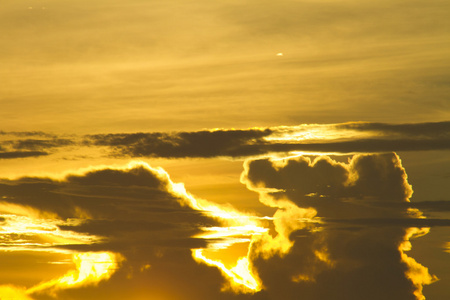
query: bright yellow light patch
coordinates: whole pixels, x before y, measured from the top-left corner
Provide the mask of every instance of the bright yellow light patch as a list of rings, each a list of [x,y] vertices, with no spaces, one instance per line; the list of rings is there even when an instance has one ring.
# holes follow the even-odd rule
[[[24,216],[25,215],[4,214],[0,214],[4,221],[0,225],[0,233],[3,237],[2,242],[0,245],[0,250],[7,251],[17,250],[38,251],[71,252],[71,251],[51,247],[59,245],[78,244],[91,244],[102,239],[97,236],[80,234],[72,231],[62,230],[58,227],[61,225],[79,225],[82,220],[70,219],[65,221],[57,219],[48,219]]]
[[[247,257],[243,257],[238,260],[236,264],[233,268],[227,268],[221,261],[209,259],[203,255],[203,249],[193,249],[192,252],[194,259],[198,262],[204,263],[210,266],[217,267],[226,277],[229,281],[229,287],[225,285],[224,289],[230,288],[232,290],[236,292],[251,293],[257,292],[261,290],[262,286],[261,281],[257,277],[251,270],[249,261]]]
[[[223,289],[230,289],[237,293],[253,293],[261,290],[262,286],[261,282],[258,277],[251,269],[248,256],[248,247],[246,252],[246,256],[242,256],[238,257],[234,264],[229,262],[229,250],[235,245],[245,243],[250,248],[250,242],[255,236],[267,233],[268,229],[260,226],[250,224],[240,226],[224,227],[214,227],[204,228],[205,233],[201,234],[195,237],[214,241],[209,244],[207,249],[193,249],[192,252],[194,258],[197,262],[218,268],[229,282]],[[234,219],[234,222],[240,222],[244,223],[248,219],[243,216],[243,218]],[[209,251],[214,251],[216,255],[208,255]],[[227,265],[223,261],[228,261]]]
[[[73,260],[77,269],[70,271],[62,277],[39,284],[27,290],[28,294],[43,292],[53,294],[60,289],[78,287],[88,285],[94,285],[99,283],[100,281],[109,279],[118,268],[120,264],[124,259],[121,255],[110,252],[88,252],[84,253],[79,253],[73,255]]]
[[[14,285],[1,285],[0,288],[0,299],[11,300],[34,300],[26,294],[26,292],[25,288],[13,286]]]
[[[408,229],[405,235],[404,240],[400,245],[399,248],[401,255],[402,262],[406,264],[409,267],[405,273],[406,277],[413,283],[416,289],[414,292],[417,300],[425,300],[425,296],[423,294],[423,285],[428,285],[438,280],[436,276],[430,274],[428,268],[424,266],[419,263],[413,258],[408,256],[405,252],[411,250],[411,244],[410,239],[422,236],[427,234],[430,230],[430,228],[413,228]]]
[[[275,132],[269,136],[265,137],[264,139],[271,142],[280,143],[287,143],[323,141],[356,138],[366,138],[372,136],[374,134],[350,129],[336,129],[334,124],[303,124],[296,126],[287,126],[271,127]],[[276,55],[283,56],[282,52],[281,55]]]

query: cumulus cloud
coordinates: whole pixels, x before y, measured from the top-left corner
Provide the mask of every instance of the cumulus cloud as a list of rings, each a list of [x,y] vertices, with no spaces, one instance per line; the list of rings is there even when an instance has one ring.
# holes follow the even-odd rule
[[[152,239],[154,243],[167,244],[187,243],[191,246],[196,244],[201,246],[202,242],[197,239],[190,239],[193,235],[200,232],[199,227],[209,225],[217,225],[217,223],[204,216],[204,212],[189,207],[187,200],[170,191],[171,184],[166,174],[157,172],[143,165],[125,169],[112,169],[108,168],[88,171],[84,173],[67,175],[64,179],[57,179],[37,177],[26,177],[9,180],[1,180],[0,185],[0,192],[5,202],[13,203],[17,205],[30,206],[45,212],[55,214],[61,219],[78,218],[84,219],[83,224],[69,225],[61,225],[61,228],[109,237],[119,245],[138,236],[149,235],[144,240]],[[176,241],[170,241],[176,235]],[[172,234],[166,235],[167,229]]]
[[[426,219],[410,200],[413,191],[399,157],[394,154],[354,155],[347,163],[336,161],[327,156],[278,159],[252,159],[245,162],[241,180],[251,190],[259,193],[261,204],[276,209],[273,216],[260,217],[217,205],[190,195],[181,184],[173,183],[165,171],[140,162],[124,167],[107,167],[91,168],[57,177],[26,177],[0,180],[2,244],[2,251],[51,251],[73,256],[74,269],[53,279],[28,287],[4,287],[4,291],[44,300],[48,294],[64,299],[79,299],[98,296],[121,300],[125,291],[133,291],[128,297],[164,297],[178,299],[297,299],[300,294],[306,299],[423,299],[422,288],[438,279],[425,267],[406,254],[411,248],[410,240],[426,234],[431,226],[450,226],[449,220]],[[239,255],[232,254],[231,248],[239,246],[246,250]],[[225,251],[224,257],[231,255],[232,264],[221,259],[221,251]]]
[[[259,193],[261,201],[278,209],[274,217],[279,218],[272,240],[282,236],[290,242],[288,251],[275,252],[261,239],[253,244],[251,255],[255,268],[266,288],[264,293],[270,298],[296,299],[300,294],[306,299],[423,299],[422,286],[437,280],[425,267],[406,254],[410,247],[409,239],[428,233],[426,228],[437,220],[423,220],[420,212],[400,205],[380,205],[376,204],[409,203],[412,189],[399,159],[395,154],[356,155],[347,163],[339,163],[327,157],[319,157],[313,160],[303,157],[281,160],[260,159],[248,161],[242,179],[249,188]],[[309,215],[292,218],[287,214],[296,210],[308,211]],[[448,220],[441,220],[441,225],[448,226]]]
[[[187,193],[182,185],[173,183],[167,173],[161,169],[152,168],[144,163],[133,163],[126,167],[118,168],[106,167],[83,170],[58,177],[27,177],[1,180],[0,187],[3,237],[1,251],[51,251],[73,255],[74,269],[59,277],[26,288],[18,287],[10,292],[24,291],[24,295],[38,299],[48,294],[63,298],[84,298],[85,293],[93,296],[90,287],[95,286],[110,299],[123,299],[124,293],[117,293],[117,287],[138,291],[139,296],[154,297],[164,295],[180,299],[187,297],[194,299],[226,299],[246,296],[230,292],[222,293],[223,285],[246,270],[230,271],[226,268],[211,267],[203,263],[206,259],[193,259],[193,248],[198,254],[209,246],[214,247],[242,243],[243,237],[249,237],[257,227],[251,225],[250,217],[228,208],[224,209],[205,200],[197,199]],[[176,290],[172,289],[173,284],[181,288]],[[5,286],[5,294],[11,290]]]

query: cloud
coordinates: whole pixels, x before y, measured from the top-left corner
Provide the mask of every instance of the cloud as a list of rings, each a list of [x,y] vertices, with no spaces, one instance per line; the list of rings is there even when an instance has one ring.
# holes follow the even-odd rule
[[[49,153],[41,151],[8,151],[4,152],[0,152],[0,159],[13,159],[30,157],[34,157],[45,156],[49,155]]]
[[[13,142],[13,147],[14,149],[23,150],[36,150],[54,148],[72,145],[74,142],[68,139],[54,138],[52,139],[43,140],[41,139],[23,139]]]
[[[405,206],[392,204],[408,204],[412,191],[399,158],[394,154],[374,154],[370,155],[356,155],[347,163],[337,162],[327,157],[318,157],[314,160],[302,157],[280,160],[263,159],[247,161],[241,180],[251,189],[259,193],[261,202],[279,209],[274,216],[275,230],[273,238],[267,237],[254,242],[250,251],[253,264],[266,288],[264,292],[268,298],[281,297],[285,299],[296,299],[300,294],[306,299],[423,299],[422,286],[433,282],[437,279],[424,267],[406,254],[411,247],[409,240],[427,233],[429,229],[418,229],[435,225],[449,226],[448,220],[422,220],[421,211],[409,209]],[[286,238],[289,242],[287,251],[274,251],[274,247],[282,242],[286,244]],[[293,211],[309,213],[292,218]],[[275,242],[273,247],[267,247],[267,240]]]
[[[359,122],[339,124],[336,125],[336,128],[348,129],[362,131],[373,131],[379,133],[383,135],[390,135],[395,134],[400,136],[404,136],[417,138],[418,136],[422,138],[424,137],[430,139],[430,138],[445,137],[449,138],[450,134],[450,122],[447,121],[443,122],[414,123],[406,124],[393,124],[379,123]]]
[[[275,127],[264,129],[238,130],[220,130],[191,132],[157,133],[113,134],[87,136],[85,141],[87,145],[108,146],[112,148],[114,155],[178,158],[187,157],[235,157],[256,156],[271,153],[286,153],[296,151],[331,153],[353,153],[436,150],[450,149],[450,122],[406,124],[357,123],[350,123],[323,125],[308,125]],[[354,134],[355,130],[360,134]]]
[[[1,180],[0,185],[3,239],[2,251],[45,251],[73,255],[74,269],[61,276],[27,288],[26,293],[34,297],[47,294],[65,297],[83,298],[82,293],[90,293],[90,287],[96,286],[103,292],[111,288],[110,299],[124,298],[123,293],[113,293],[117,286],[126,287],[130,290],[137,288],[136,284],[147,287],[139,292],[149,297],[168,292],[178,297],[227,299],[242,296],[230,292],[221,293],[222,286],[236,287],[242,284],[233,281],[246,272],[245,266],[229,271],[231,267],[210,267],[205,264],[206,258],[193,258],[193,249],[198,253],[210,248],[226,248],[234,244],[247,242],[255,230],[265,230],[255,226],[251,217],[229,208],[224,208],[204,200],[195,198],[186,192],[183,186],[172,182],[164,170],[151,167],[144,163],[135,162],[125,167],[117,168],[107,167],[95,168],[69,173],[60,177],[27,177]],[[183,286],[185,290],[174,290],[169,287],[174,285]]]
[[[169,157],[175,158],[192,157],[197,157],[240,156],[259,154],[260,152],[251,145],[261,143],[263,137],[271,135],[271,129],[251,129],[249,130],[223,130],[169,133],[147,133],[125,134],[93,135],[87,137],[87,143],[102,146],[109,146],[116,150],[118,154],[134,156]]]
[[[188,132],[151,132],[129,133],[102,134],[79,136],[63,136],[59,137],[48,134],[30,132],[29,136],[36,136],[40,138],[22,138],[27,133],[7,133],[12,138],[0,142],[0,158],[15,158],[48,155],[67,149],[71,146],[86,147],[99,150],[104,148],[109,149],[109,155],[116,157],[150,157],[173,158],[203,158],[226,157],[238,158],[270,155],[275,153],[284,154],[294,152],[341,154],[406,151],[450,150],[450,122],[403,124],[371,123],[361,122],[351,122],[338,124],[314,124],[294,126],[282,126],[266,128],[256,128],[244,130],[227,129],[208,130]]]
[[[37,137],[48,137],[46,138],[52,137],[56,137],[53,135],[45,132],[39,131],[6,131],[0,130],[0,135],[5,136],[11,135],[15,136],[24,137],[28,137],[32,136]]]
[[[315,158],[301,157],[281,159],[252,159],[246,161],[241,180],[251,190],[259,193],[261,204],[276,209],[275,215],[262,218],[217,205],[190,195],[181,184],[173,183],[165,171],[140,162],[123,167],[102,167],[85,169],[58,177],[27,177],[0,180],[2,225],[21,235],[3,234],[3,244],[8,243],[10,251],[57,251],[74,257],[73,269],[60,276],[26,288],[27,295],[39,298],[49,294],[64,298],[107,297],[111,299],[122,299],[126,290],[128,298],[149,297],[209,299],[297,299],[300,294],[306,299],[377,299],[394,297],[398,299],[422,299],[422,287],[437,280],[426,268],[406,254],[411,248],[410,240],[426,234],[432,226],[450,226],[449,220],[426,219],[409,199],[413,192],[398,156],[394,154],[354,155],[346,164],[324,156]],[[238,245],[245,250],[240,254],[231,254]]]
[[[172,185],[165,173],[151,169],[143,165],[138,165],[129,169],[114,169],[108,168],[88,171],[80,174],[69,174],[61,180],[37,177],[25,177],[12,180],[1,180],[0,185],[0,192],[3,196],[4,201],[24,206],[30,206],[45,212],[55,214],[63,219],[76,218],[86,219],[82,224],[70,225],[61,225],[62,228],[110,237],[114,240],[118,238],[117,246],[122,239],[130,240],[137,236],[148,235],[144,240],[153,239],[154,243],[170,244],[173,236],[177,241],[184,240],[190,244],[202,245],[203,241],[189,238],[200,231],[199,226],[216,225],[218,224],[205,216],[203,212],[189,207],[186,199],[169,191]],[[164,230],[170,230],[172,234],[166,235]]]
[[[18,287],[11,285],[0,285],[0,295],[1,299],[5,299],[26,300],[34,300],[29,296],[28,295],[27,296],[26,289],[22,287]]]
[[[411,227],[424,228],[444,226],[450,226],[450,219],[432,219],[410,218],[381,218],[359,219],[358,218],[349,220],[345,219],[326,219],[326,222],[333,224],[330,226],[336,226],[332,223],[337,223],[351,225],[356,225],[364,227],[367,226],[388,226],[392,227],[396,226],[403,227]]]
[[[59,278],[44,282],[31,288],[26,291],[27,294],[35,294],[43,291],[49,293],[55,297],[57,296],[56,291],[66,288],[72,288],[87,285],[97,285],[100,281],[107,280],[111,277],[120,266],[120,264],[123,259],[121,256],[114,253],[102,252],[89,252],[83,253],[75,254],[73,259],[76,266],[76,271],[71,271]]]
[[[11,159],[32,157],[47,156],[51,154],[51,150],[53,151],[56,149],[72,145],[77,142],[67,138],[59,138],[54,135],[42,132],[8,132],[0,131],[0,159]]]
[[[450,201],[447,201],[444,200],[440,201],[424,201],[412,203],[414,207],[420,209],[427,211],[432,211],[436,212],[445,211],[450,211]]]

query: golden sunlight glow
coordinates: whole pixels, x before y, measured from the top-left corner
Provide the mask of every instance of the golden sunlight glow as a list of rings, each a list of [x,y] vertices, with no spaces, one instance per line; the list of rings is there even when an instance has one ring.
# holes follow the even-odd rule
[[[0,299],[11,300],[34,300],[26,294],[26,289],[21,287],[17,287],[12,285],[0,285]]]
[[[294,242],[289,239],[291,233],[297,230],[307,228],[310,230],[315,230],[316,224],[321,222],[316,218],[315,219],[316,211],[311,208],[306,209],[301,208],[287,201],[278,202],[280,209],[275,212],[273,221],[275,229],[276,236],[274,237],[268,233],[254,237],[255,254],[260,254],[263,258],[267,259],[275,255],[283,256],[288,253],[294,244]]]
[[[0,201],[0,212],[10,214],[25,216],[35,219],[39,218],[52,219],[57,219],[57,215],[49,212],[44,212],[34,208],[28,206],[15,204],[2,201],[1,203]],[[3,198],[6,199],[5,195]]]
[[[227,268],[221,261],[213,260],[208,258],[203,255],[203,249],[193,249],[192,252],[194,259],[198,262],[204,263],[210,266],[216,267],[229,279],[229,286],[225,286],[224,289],[228,289],[229,288],[235,292],[252,293],[259,291],[262,289],[261,282],[257,277],[251,270],[249,261],[247,257],[241,257],[233,268]]]
[[[249,248],[254,237],[268,232],[268,228],[261,227],[254,225],[242,225],[244,226],[224,227],[212,227],[202,228],[206,232],[195,237],[211,240],[206,249],[192,249],[193,258],[198,262],[211,266],[217,267],[228,280],[228,284],[223,289],[229,289],[237,293],[241,292],[246,293],[253,293],[261,290],[262,284],[258,277],[251,269],[248,256]],[[238,257],[234,265],[227,265],[223,262],[227,257],[226,253],[221,253],[220,251],[226,252],[226,250],[230,249],[234,244],[248,243],[246,256],[242,256]],[[211,250],[220,253],[213,258],[207,253]]]
[[[87,252],[85,253],[78,253],[73,255],[73,262],[75,263],[76,269],[69,272],[62,277],[41,283],[27,290],[28,295],[29,294],[44,292],[51,294],[60,289],[76,287],[87,285],[94,285],[103,280],[108,280],[118,268],[124,258],[119,254],[108,252]]]
[[[276,233],[275,237],[267,233],[259,236],[255,236],[253,240],[256,247],[255,252],[266,259],[276,254],[282,256],[288,253],[293,245],[293,243],[289,238],[290,234],[295,231],[300,229],[307,228],[311,230],[318,230],[316,224],[321,223],[320,218],[316,217],[317,211],[312,208],[301,208],[288,200],[274,200],[270,195],[271,192],[276,192],[276,189],[258,187],[252,186],[244,174],[248,174],[248,160],[244,165],[245,170],[242,174],[241,178],[241,182],[246,185],[248,189],[259,193],[259,201],[263,204],[269,207],[278,208],[273,217],[273,221]],[[273,162],[276,166],[283,166],[283,160],[274,159]]]
[[[287,126],[271,127],[274,133],[264,138],[267,141],[277,143],[287,143],[323,141],[354,138],[366,138],[374,134],[361,131],[340,128],[336,129],[336,124],[304,124],[296,126]]]
[[[231,290],[237,293],[242,292],[246,293],[259,291],[261,288],[261,284],[256,275],[251,271],[248,257],[238,257],[235,264],[231,267],[226,267],[220,259],[212,259],[205,256],[203,250],[213,249],[217,250],[229,248],[235,244],[240,243],[249,243],[256,236],[266,233],[269,230],[261,225],[262,219],[251,215],[244,214],[228,206],[216,204],[203,199],[198,199],[186,191],[186,189],[183,183],[174,183],[167,172],[161,168],[154,168],[142,161],[132,161],[126,168],[120,167],[116,168],[122,170],[143,167],[151,171],[160,178],[162,182],[167,182],[166,187],[168,191],[177,197],[180,204],[184,206],[188,206],[195,210],[201,211],[222,223],[223,227],[208,227],[202,228],[204,232],[195,237],[210,240],[206,249],[193,249],[192,252],[193,257],[197,262],[206,264],[220,269],[225,278],[229,281],[228,285]]]
[[[423,290],[423,285],[428,285],[438,280],[438,279],[435,275],[431,275],[426,267],[417,262],[416,260],[409,256],[404,252],[411,250],[411,244],[410,239],[419,237],[427,234],[430,230],[430,228],[417,228],[413,227],[408,229],[405,235],[404,240],[399,246],[402,262],[408,266],[408,269],[405,273],[406,277],[413,283],[416,289],[414,292],[417,300],[425,300],[425,297],[422,292]]]
[[[448,243],[445,243],[444,248],[446,249],[443,251],[450,253],[450,242],[446,242]]]
[[[79,225],[82,220],[70,219],[66,221],[55,219],[48,219],[32,218],[25,216],[9,214],[0,214],[3,222],[0,226],[0,233],[3,237],[0,244],[0,250],[6,251],[17,250],[40,251],[71,252],[71,251],[54,248],[51,248],[58,245],[79,244],[91,244],[100,241],[100,237],[89,235],[85,235],[71,231],[62,230],[58,227],[61,225]]]
[[[205,253],[205,249],[193,249],[193,255],[195,260],[218,268],[229,281],[229,286],[224,287],[237,292],[256,292],[262,289],[263,285],[256,273],[252,270],[249,257],[251,248],[263,257],[268,258],[276,254],[283,256],[289,252],[293,245],[289,237],[291,233],[299,229],[315,227],[315,223],[320,223],[320,219],[314,217],[318,213],[312,208],[301,208],[288,201],[275,201],[267,195],[268,191],[259,189],[261,202],[271,207],[279,208],[273,217],[257,218],[245,215],[226,207],[216,205],[201,199],[194,202],[197,208],[208,212],[212,216],[218,218],[226,227],[216,227],[202,228],[205,232],[195,237],[213,240],[207,248],[216,250],[227,249],[237,243],[250,242],[248,247],[247,256],[239,258],[233,267],[227,266],[223,263],[223,259],[216,258],[212,259]],[[274,238],[269,232],[268,228],[262,226],[261,221],[269,219],[273,222],[277,234]],[[317,254],[322,259],[330,263],[326,251]],[[178,186],[178,192],[185,192],[184,187]]]
[[[322,230],[322,222],[315,209],[299,207],[287,199],[272,197],[272,193],[280,190],[253,186],[245,176],[248,172],[248,161],[244,165],[245,170],[240,180],[250,190],[258,193],[260,202],[266,206],[277,209],[273,217],[260,217],[247,213],[242,213],[230,206],[217,204],[194,196],[187,192],[184,184],[172,182],[168,173],[161,168],[153,168],[145,162],[133,161],[125,167],[107,167],[111,169],[130,170],[139,166],[148,169],[165,184],[164,188],[175,196],[181,205],[189,207],[215,219],[221,225],[201,228],[203,232],[193,237],[203,239],[207,242],[207,247],[191,249],[193,259],[198,263],[217,268],[226,281],[222,289],[238,293],[255,293],[263,289],[264,285],[252,263],[253,259],[257,257],[268,259],[276,255],[282,257],[290,252],[295,242],[291,238],[292,233],[302,229],[312,232]],[[83,219],[62,220],[53,215],[28,207],[0,202],[0,233],[3,237],[0,244],[0,251],[28,250],[35,251],[62,251],[73,255],[74,269],[57,278],[42,282],[28,289],[12,286],[0,286],[0,300],[12,294],[16,299],[29,300],[31,294],[44,293],[54,297],[59,290],[97,284],[102,281],[107,280],[114,274],[124,260],[121,254],[110,252],[94,252],[76,253],[54,247],[59,245],[90,244],[103,241],[101,237],[59,229],[63,225],[82,225]],[[422,293],[423,285],[430,284],[438,279],[434,276],[429,274],[428,269],[404,253],[411,249],[410,239],[427,234],[429,229],[409,228],[399,248],[402,261],[408,268],[404,275],[414,284],[416,300],[425,299]],[[336,265],[326,247],[314,250],[315,258],[332,268]],[[302,272],[289,278],[294,282],[315,282],[314,276]],[[419,210],[411,209],[407,211],[411,217],[424,218]],[[272,158],[274,167],[282,167],[286,162],[282,159]],[[141,273],[153,268],[148,262],[140,266]]]

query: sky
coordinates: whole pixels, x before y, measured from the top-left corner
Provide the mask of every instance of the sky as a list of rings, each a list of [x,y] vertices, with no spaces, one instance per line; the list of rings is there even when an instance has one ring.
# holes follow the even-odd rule
[[[161,300],[208,299],[282,300],[365,299],[437,300],[450,298],[450,100],[450,25],[448,1],[264,0],[182,0],[94,0],[4,0],[0,5],[0,223],[0,300],[156,299]]]

